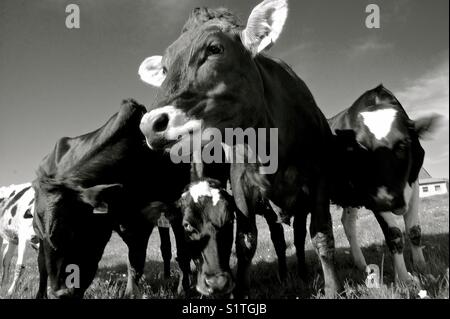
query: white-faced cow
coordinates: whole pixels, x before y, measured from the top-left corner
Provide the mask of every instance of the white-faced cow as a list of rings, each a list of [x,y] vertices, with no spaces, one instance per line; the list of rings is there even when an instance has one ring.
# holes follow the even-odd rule
[[[34,197],[34,191],[31,186],[31,183],[23,183],[25,184],[13,185],[0,188],[0,270],[3,269],[0,288],[2,289],[8,281],[12,257],[17,250],[17,260],[13,280],[7,292],[7,296],[11,296],[15,290],[22,274],[24,266],[23,265],[24,258],[28,244],[37,249],[38,240],[33,229]],[[3,244],[5,247],[3,251]]]
[[[137,284],[143,273],[148,239],[152,229],[146,221],[149,216],[145,210],[152,202],[175,203],[190,180],[190,165],[174,165],[169,157],[151,150],[145,144],[145,139],[139,129],[139,124],[146,108],[132,100],[127,100],[122,103],[120,111],[110,118],[107,123],[97,130],[87,134],[72,138],[63,138],[58,141],[53,151],[44,158],[38,169],[38,175],[33,184],[36,194],[34,227],[40,240],[38,261],[40,276],[40,283],[38,297],[46,297],[48,278],[50,285],[50,295],[57,297],[82,297],[94,277],[105,247],[113,230],[117,231],[128,247],[128,281],[125,295],[131,297],[140,295]],[[178,261],[183,272],[183,286],[186,290],[189,286],[189,260],[184,255],[184,234],[181,219],[171,225],[176,237]],[[66,279],[77,267],[79,271],[79,281]]]
[[[380,85],[359,97],[350,108],[344,110],[328,121],[336,137],[335,154],[336,164],[336,177],[333,194],[333,201],[344,208],[342,218],[344,229],[351,246],[351,251],[356,265],[364,271],[367,265],[356,236],[356,222],[358,207],[365,207],[373,211],[386,239],[386,243],[393,256],[395,273],[402,282],[411,280],[405,266],[403,255],[403,235],[395,219],[395,215],[403,216],[407,234],[411,242],[413,262],[422,269],[425,263],[421,246],[421,232],[418,209],[419,202],[418,189],[418,176],[424,160],[424,151],[420,144],[419,139],[432,130],[436,123],[438,117],[433,115],[414,120],[410,119],[400,103],[390,91]]]
[[[229,262],[233,240],[233,233],[235,206],[233,198],[228,194],[219,181],[211,179],[203,178],[188,185],[178,202],[183,215],[183,226],[188,239],[189,250],[194,261],[197,267],[197,282],[196,287],[197,291],[206,296],[215,295],[225,295],[231,293],[234,285],[231,274]]]
[[[329,181],[332,134],[325,117],[317,106],[311,93],[303,81],[282,61],[269,57],[262,52],[279,38],[287,16],[287,0],[265,0],[252,10],[246,25],[241,24],[235,15],[226,9],[197,8],[192,13],[179,38],[167,48],[163,56],[153,56],[144,60],[139,69],[141,79],[151,85],[160,87],[151,111],[142,118],[141,127],[149,146],[154,149],[169,149],[173,146],[183,143],[196,133],[212,128],[218,128],[224,137],[226,128],[254,129],[258,141],[266,139],[270,128],[278,128],[278,138],[273,142],[278,144],[278,169],[274,174],[263,174],[247,165],[232,164],[231,181],[234,197],[238,208],[236,246],[238,257],[237,296],[248,294],[251,261],[256,249],[257,235],[255,220],[255,207],[245,189],[254,189],[258,195],[294,217],[294,231],[297,235],[306,232],[300,228],[307,214],[311,211],[311,237],[322,264],[327,294],[334,294],[340,287],[334,264],[334,242],[329,205]],[[296,243],[299,264],[304,265],[304,242],[299,239]],[[237,142],[228,142],[228,147],[235,147]]]

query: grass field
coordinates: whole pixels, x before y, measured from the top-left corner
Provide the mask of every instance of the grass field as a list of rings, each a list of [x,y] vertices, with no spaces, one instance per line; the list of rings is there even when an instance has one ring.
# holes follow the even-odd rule
[[[381,230],[371,212],[361,210],[358,221],[358,234],[367,263],[380,264],[384,254],[384,286],[378,289],[368,289],[364,284],[365,276],[353,266],[349,248],[340,219],[341,210],[332,207],[338,273],[345,286],[345,292],[341,298],[386,298],[390,299],[418,298],[419,290],[426,290],[430,298],[449,298],[449,281],[448,277],[449,257],[449,196],[445,195],[421,200],[420,213],[423,238],[424,252],[428,267],[425,275],[419,275],[412,268],[409,244],[406,244],[405,259],[409,271],[420,278],[420,287],[394,285],[392,260],[385,245]],[[307,263],[310,273],[310,281],[304,285],[297,276],[295,251],[292,228],[284,225],[287,247],[289,277],[286,282],[280,283],[277,277],[277,262],[267,225],[263,219],[258,216],[258,247],[251,272],[251,298],[323,298],[322,290],[323,282],[319,261],[309,240],[307,240],[306,251]],[[85,298],[120,298],[124,291],[126,283],[126,263],[127,249],[118,236],[113,233],[100,264],[96,279],[85,294]],[[178,265],[172,262],[172,278],[164,280],[162,275],[163,267],[159,247],[159,237],[155,228],[148,245],[144,287],[145,298],[178,298],[176,291],[178,280]],[[36,262],[36,252],[28,250],[24,275],[13,298],[33,298],[37,290],[38,282],[38,272]],[[236,259],[233,249],[231,263],[235,272]],[[173,256],[176,256],[173,234],[171,233]],[[404,228],[403,220],[400,216],[399,225]]]

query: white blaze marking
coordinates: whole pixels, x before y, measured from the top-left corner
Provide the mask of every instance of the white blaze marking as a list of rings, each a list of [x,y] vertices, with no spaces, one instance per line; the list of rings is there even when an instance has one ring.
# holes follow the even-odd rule
[[[217,204],[220,198],[220,194],[218,189],[212,188],[210,187],[208,182],[204,181],[202,181],[190,187],[189,192],[193,199],[195,203],[198,203],[198,199],[202,196],[211,197],[214,206]]]
[[[393,121],[394,121],[397,111],[393,109],[383,109],[379,110],[370,112],[361,112],[360,114],[362,115],[364,123],[373,135],[379,140],[386,137],[389,133],[391,129]]]

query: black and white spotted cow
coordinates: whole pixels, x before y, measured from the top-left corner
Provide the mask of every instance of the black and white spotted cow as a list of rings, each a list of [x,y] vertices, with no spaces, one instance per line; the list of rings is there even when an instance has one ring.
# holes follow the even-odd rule
[[[7,296],[11,296],[15,290],[24,268],[23,263],[24,257],[28,243],[37,250],[38,240],[33,229],[34,195],[34,191],[29,182],[23,184],[0,187],[0,265],[3,269],[0,290],[8,283],[11,261],[14,254],[17,250],[17,260],[13,280],[7,292]]]
[[[421,246],[421,232],[419,217],[418,175],[423,163],[425,152],[418,140],[434,129],[439,116],[431,115],[415,120],[410,119],[402,106],[393,94],[380,84],[379,86],[366,92],[349,108],[344,110],[329,120],[330,127],[336,135],[335,152],[336,165],[335,174],[335,183],[333,191],[333,201],[343,208],[342,221],[355,263],[362,270],[366,270],[367,265],[356,236],[356,219],[359,206],[372,210],[383,232],[394,261],[394,268],[398,279],[405,282],[410,281],[411,277],[406,268],[403,256],[403,236],[394,215],[403,216],[406,228],[406,233],[410,240],[414,264],[423,269],[425,262]]]

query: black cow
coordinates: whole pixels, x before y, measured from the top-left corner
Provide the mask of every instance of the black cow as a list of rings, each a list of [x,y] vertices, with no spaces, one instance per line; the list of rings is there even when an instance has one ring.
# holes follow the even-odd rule
[[[202,178],[191,183],[186,189],[179,200],[179,206],[183,214],[183,225],[188,238],[189,250],[197,266],[198,271],[196,288],[202,295],[223,295],[231,293],[234,286],[232,279],[229,262],[233,240],[233,231],[235,207],[233,198],[228,194],[222,184],[217,180],[206,178]]]
[[[289,214],[295,216],[294,227],[299,264],[304,264],[304,234],[306,230],[300,228],[307,214],[311,211],[311,237],[322,264],[327,294],[333,294],[341,288],[334,266],[334,242],[329,205],[330,156],[332,140],[332,134],[323,114],[317,106],[311,93],[303,81],[282,61],[269,57],[262,52],[278,39],[287,16],[287,0],[265,0],[254,8],[245,26],[230,11],[223,9],[198,8],[193,11],[180,36],[166,51],[163,57],[155,56],[145,59],[139,69],[140,78],[147,83],[160,88],[154,102],[154,109],[142,118],[141,128],[151,148],[169,150],[190,140],[191,136],[217,127],[224,137],[227,128],[264,129],[255,133],[258,141],[266,139],[270,128],[277,128],[278,136],[270,142],[278,144],[278,170],[265,174],[249,165],[232,165],[231,181],[233,192],[238,208],[236,245],[238,260],[237,292],[248,293],[249,268],[256,249],[257,233],[255,222],[256,207],[252,204],[253,194],[260,196]],[[237,142],[224,141],[230,147],[239,146]],[[203,144],[211,141],[205,137]],[[252,188],[251,194],[244,191]]]
[[[395,271],[401,281],[411,280],[405,266],[403,255],[403,238],[402,233],[396,222],[393,214],[403,216],[407,233],[410,239],[414,263],[422,269],[425,263],[421,246],[421,232],[418,213],[419,207],[418,176],[424,160],[424,150],[420,144],[419,139],[432,130],[439,116],[433,115],[424,117],[417,120],[411,120],[400,103],[392,93],[380,84],[379,86],[366,92],[355,101],[351,107],[344,110],[329,120],[330,127],[335,134],[334,156],[336,161],[334,186],[332,200],[343,208],[342,220],[355,263],[362,271],[366,270],[366,262],[357,241],[355,226],[358,208],[365,207],[373,211],[377,220],[380,225],[393,258]]]
[[[120,111],[110,118],[106,124],[91,133],[72,138],[63,138],[58,141],[53,151],[45,157],[39,167],[33,186],[36,192],[34,227],[40,241],[38,262],[40,274],[40,283],[38,297],[46,297],[47,277],[50,281],[51,295],[58,297],[82,297],[94,277],[104,249],[113,230],[117,231],[129,248],[128,281],[125,295],[131,297],[138,295],[139,291],[137,284],[143,273],[148,239],[152,229],[146,221],[145,209],[152,202],[175,203],[184,188],[190,182],[190,170],[188,165],[174,165],[168,156],[152,151],[146,147],[144,138],[139,129],[139,124],[146,108],[132,100],[127,100],[122,103]],[[184,233],[180,219],[171,224],[176,237],[178,261],[182,270],[184,288],[188,288],[189,259],[184,254]],[[79,266],[80,282],[79,286],[68,286],[66,280],[69,274],[65,271],[74,267],[69,264]]]

